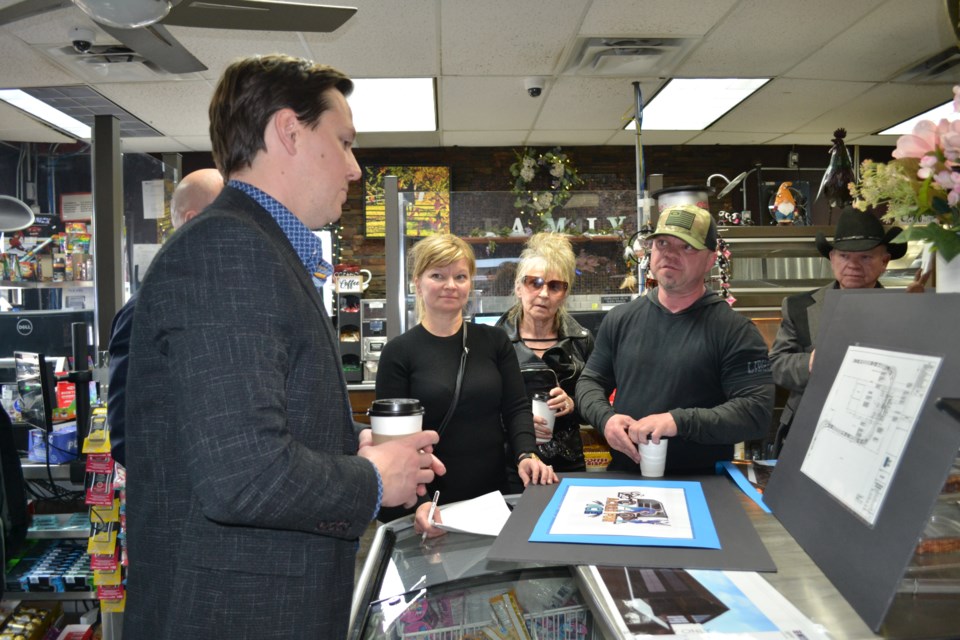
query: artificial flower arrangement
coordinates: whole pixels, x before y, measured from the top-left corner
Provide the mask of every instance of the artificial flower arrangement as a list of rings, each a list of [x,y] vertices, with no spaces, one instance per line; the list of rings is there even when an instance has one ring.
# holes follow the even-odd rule
[[[571,196],[570,189],[581,182],[569,157],[558,147],[550,151],[540,154],[530,149],[526,148],[516,153],[517,161],[510,166],[510,173],[515,179],[511,191],[516,197],[514,206],[524,212],[532,214],[531,223],[544,216],[550,216],[555,209],[564,205]],[[542,169],[546,169],[549,175],[547,188],[540,188],[534,184]]]
[[[849,184],[855,207],[865,212],[871,206],[886,205],[885,222],[909,222],[905,230],[894,242],[912,240],[924,241],[947,262],[960,255],[960,122],[943,119],[938,123],[927,120],[918,123],[911,134],[901,135],[892,154],[894,159],[886,164],[866,160],[862,163],[860,182]],[[960,111],[960,86],[954,88],[954,111]]]

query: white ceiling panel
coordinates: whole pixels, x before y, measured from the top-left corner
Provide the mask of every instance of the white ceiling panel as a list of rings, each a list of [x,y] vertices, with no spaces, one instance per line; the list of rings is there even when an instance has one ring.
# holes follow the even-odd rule
[[[717,121],[710,129],[721,132],[759,132],[782,133],[794,130],[826,112],[846,104],[862,95],[875,85],[871,83],[777,79],[768,83],[729,114]]]
[[[645,36],[686,36],[706,34],[737,4],[737,0],[711,0],[707,2],[700,0],[631,0],[618,2],[592,2],[584,19],[580,34],[594,36],[618,35]],[[678,15],[682,15],[684,20],[677,20]]]
[[[954,97],[950,85],[936,86],[923,85],[917,86],[894,84],[876,85],[858,99],[830,111],[798,128],[798,132],[824,131],[843,126],[850,132],[875,133],[901,121],[908,119],[930,108],[947,102]]]
[[[47,50],[67,45],[70,26],[94,28],[98,43],[117,43],[73,6],[0,26],[0,87],[89,85],[167,136],[130,142],[138,149],[155,146],[155,151],[208,149],[207,102],[225,65],[239,56],[277,52],[308,57],[337,67],[357,78],[417,76],[437,78],[439,131],[422,134],[362,134],[357,141],[364,147],[635,144],[635,134],[619,130],[632,117],[635,100],[632,82],[641,78],[647,103],[668,77],[770,77],[774,80],[704,132],[643,132],[644,144],[828,144],[834,128],[846,126],[851,143],[891,145],[896,141],[872,133],[948,100],[960,67],[931,78],[904,82],[900,73],[954,42],[942,0],[549,0],[354,0],[359,13],[332,33],[244,31],[167,27],[175,39],[210,69],[198,74],[114,78],[122,71],[115,63],[103,77],[79,71],[85,66],[56,61]],[[631,38],[693,37],[691,48],[649,62],[636,52],[637,64],[610,63],[602,70],[579,66],[575,73],[564,69],[587,37]],[[0,109],[0,130],[10,132],[5,139],[50,139],[51,131],[8,109]],[[545,88],[539,99],[528,98],[522,82],[529,76],[544,76]],[[0,0],[1,9],[21,0]]]
[[[360,133],[357,137],[357,145],[362,148],[395,147],[435,147],[440,146],[440,134],[436,132],[385,132],[381,133]]]
[[[75,140],[21,112],[17,109],[4,103],[0,102],[0,140],[16,142],[73,143]]]
[[[788,73],[792,77],[881,82],[948,46],[956,44],[945,18],[944,2],[940,0],[889,0],[878,8],[847,28],[840,37],[833,37],[812,51]],[[839,8],[847,3],[833,3]]]
[[[445,75],[548,75],[554,72],[564,47],[576,36],[582,16],[588,4],[586,0],[552,0],[547,3],[531,0],[443,0],[441,5],[442,71]]]
[[[4,61],[0,67],[0,88],[16,88],[20,87],[71,84],[76,83],[76,79],[35,50],[27,43],[10,33],[10,26],[5,29],[0,29],[0,60]]]
[[[585,129],[614,132],[628,123],[633,117],[635,110],[635,90],[630,79],[622,78],[605,78],[561,77],[556,83],[536,122],[537,129],[560,130],[568,128]],[[641,83],[641,90],[645,96],[652,96],[662,83],[657,80]]]
[[[688,77],[770,77],[782,74],[827,42],[838,36],[873,6],[879,4],[879,0],[851,0],[840,3],[829,0],[810,0],[800,3],[790,0],[744,0],[715,28],[677,71],[677,75]]]
[[[171,137],[139,137],[135,138],[125,138],[121,139],[121,150],[125,153],[156,153],[179,152],[183,151],[183,142]]]
[[[444,130],[530,130],[545,101],[545,95],[535,99],[528,96],[521,78],[513,77],[467,77],[453,76],[445,78],[440,95],[440,103],[443,107],[441,120]],[[544,92],[552,91],[552,87],[547,87]]]
[[[771,142],[781,134],[765,132],[732,133],[728,132],[707,130],[709,131],[697,132],[685,143],[700,145],[759,145],[773,143]]]
[[[517,131],[501,130],[503,131],[445,131],[442,137],[442,146],[462,146],[466,147],[483,146],[524,146],[527,130]]]
[[[206,81],[190,82],[164,83],[109,84],[99,85],[98,89],[103,95],[128,111],[135,114],[142,120],[162,133],[170,136],[189,135],[196,132],[196,128],[200,122],[206,131],[209,125],[207,109],[214,88]],[[191,113],[191,118],[184,118],[183,113]]]
[[[352,0],[347,4],[358,8],[357,13],[337,31],[330,33],[302,33],[309,57],[316,61],[334,66],[356,77],[420,77],[437,76],[440,72],[439,31],[439,0],[405,0],[401,2],[384,2],[380,0]]]

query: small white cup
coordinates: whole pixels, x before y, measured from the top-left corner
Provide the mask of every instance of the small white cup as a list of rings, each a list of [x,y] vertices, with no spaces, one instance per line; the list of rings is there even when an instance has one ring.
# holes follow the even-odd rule
[[[649,440],[638,445],[638,448],[641,458],[640,462],[641,474],[646,477],[662,477],[664,473],[667,451],[668,440],[662,437],[657,445]]]
[[[532,411],[534,416],[539,416],[547,421],[547,428],[552,432],[555,424],[556,412],[548,407],[547,402],[550,396],[545,393],[535,393],[533,397],[532,406]],[[537,444],[543,444],[550,441],[551,438],[545,438],[536,437]]]

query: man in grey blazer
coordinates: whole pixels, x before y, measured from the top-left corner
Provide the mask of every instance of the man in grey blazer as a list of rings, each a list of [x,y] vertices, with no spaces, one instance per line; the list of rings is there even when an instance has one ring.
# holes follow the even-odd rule
[[[829,260],[835,280],[822,288],[809,292],[786,297],[782,302],[780,327],[770,352],[770,359],[774,382],[789,391],[770,454],[774,458],[778,456],[810,376],[815,358],[815,347],[824,300],[828,290],[883,288],[879,281],[891,259],[895,260],[905,256],[907,244],[891,242],[902,231],[898,226],[886,230],[874,214],[847,207],[841,212],[834,234],[834,242],[830,243],[822,233],[817,234],[816,245],[821,255]]]
[[[340,364],[335,334],[316,287],[333,271],[321,258],[321,246],[312,231],[339,219],[350,183],[362,175],[352,151],[355,134],[347,98],[353,82],[336,70],[301,59],[272,55],[238,60],[228,67],[214,94],[209,113],[214,162],[229,182],[214,204],[171,237],[157,255],[141,287],[135,308],[127,388],[127,495],[129,571],[123,633],[125,640],[343,638],[347,629],[357,540],[382,506],[411,505],[443,467],[431,454],[437,435],[430,431],[376,446],[358,437]]]

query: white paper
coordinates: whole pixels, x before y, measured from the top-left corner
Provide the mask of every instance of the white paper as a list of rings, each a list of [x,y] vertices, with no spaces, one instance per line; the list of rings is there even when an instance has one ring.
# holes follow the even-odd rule
[[[550,528],[550,535],[615,535],[681,539],[693,539],[693,534],[684,489],[676,488],[644,487],[640,489],[628,485],[623,487],[611,486],[573,486],[569,488]]]
[[[871,526],[875,524],[884,500],[942,361],[939,357],[897,352],[867,347],[849,346],[822,410],[810,445],[800,470]]]
[[[495,491],[474,499],[459,502],[439,508],[443,522],[436,523],[436,527],[444,530],[490,536],[498,536],[510,515],[510,510],[500,491]]]
[[[143,214],[144,219],[159,219],[163,216],[164,210],[164,179],[151,180],[142,181]]]

